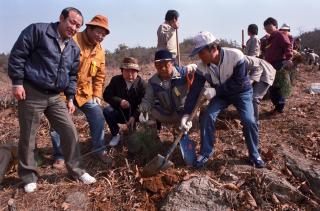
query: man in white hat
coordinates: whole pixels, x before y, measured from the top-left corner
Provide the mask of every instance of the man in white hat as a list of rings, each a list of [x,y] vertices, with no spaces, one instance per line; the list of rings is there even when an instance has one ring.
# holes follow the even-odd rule
[[[243,126],[243,132],[249,152],[249,158],[251,163],[258,168],[263,168],[265,164],[258,151],[259,137],[258,127],[254,115],[254,111],[252,101],[252,89],[246,68],[243,54],[239,49],[225,48],[221,48],[216,39],[210,32],[200,32],[194,39],[195,47],[190,56],[198,55],[201,60],[195,73],[195,77],[189,93],[188,93],[184,109],[184,114],[181,120],[181,127],[188,131],[192,126],[192,122],[188,121],[189,116],[195,105],[198,97],[206,82],[211,86],[204,89],[204,96],[210,101],[206,109],[200,117],[200,125],[201,145],[200,154],[195,162],[194,166],[198,168],[203,166],[213,154],[213,149],[215,141],[215,122],[220,111],[226,108],[231,104],[235,106],[240,115],[241,122]]]

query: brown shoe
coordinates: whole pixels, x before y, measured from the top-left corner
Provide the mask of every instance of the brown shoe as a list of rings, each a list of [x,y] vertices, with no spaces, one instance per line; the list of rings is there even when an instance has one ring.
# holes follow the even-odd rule
[[[62,159],[56,159],[53,164],[53,168],[58,169],[60,170],[65,168],[65,161]]]
[[[97,155],[98,157],[103,163],[110,164],[112,163],[112,159],[108,154],[106,151],[102,151],[104,152],[100,153]]]

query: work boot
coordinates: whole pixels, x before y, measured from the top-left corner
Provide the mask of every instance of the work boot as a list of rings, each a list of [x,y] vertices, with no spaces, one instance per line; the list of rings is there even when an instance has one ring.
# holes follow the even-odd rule
[[[250,161],[253,166],[257,168],[263,168],[265,167],[265,163],[260,156],[257,158],[250,158]]]
[[[97,155],[100,160],[104,163],[109,164],[112,160],[110,156],[108,155],[107,151],[104,151],[102,152]]]

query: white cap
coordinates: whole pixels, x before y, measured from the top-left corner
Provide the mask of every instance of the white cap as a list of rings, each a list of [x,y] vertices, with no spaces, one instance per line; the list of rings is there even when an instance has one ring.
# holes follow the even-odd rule
[[[193,42],[195,46],[191,54],[190,53],[190,57],[192,57],[199,53],[200,51],[208,45],[211,44],[217,40],[212,34],[212,33],[205,31],[201,31],[200,33],[193,38]]]
[[[280,30],[286,30],[290,31],[290,26],[288,24],[284,23],[281,27]]]

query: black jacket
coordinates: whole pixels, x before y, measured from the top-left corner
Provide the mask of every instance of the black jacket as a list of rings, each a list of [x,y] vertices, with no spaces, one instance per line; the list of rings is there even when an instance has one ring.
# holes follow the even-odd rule
[[[39,23],[30,25],[22,31],[18,39],[14,45],[10,54],[8,65],[8,74],[12,81],[13,85],[22,85],[26,81],[41,91],[47,91],[57,93],[64,91],[67,98],[73,98],[76,92],[77,74],[79,62],[80,49],[72,38],[67,43],[62,53],[58,41],[58,31],[57,33],[58,22],[56,23]]]
[[[129,90],[128,91],[126,83],[122,75],[113,76],[109,84],[104,91],[103,96],[104,100],[111,105],[114,109],[119,110],[120,110],[120,103],[122,99],[126,100],[130,103],[131,107],[130,109],[126,109],[123,111],[126,115],[127,116],[131,117],[132,116],[137,120],[139,117],[139,113],[138,108],[145,93],[146,86],[146,82],[139,76],[134,80],[133,84]]]

